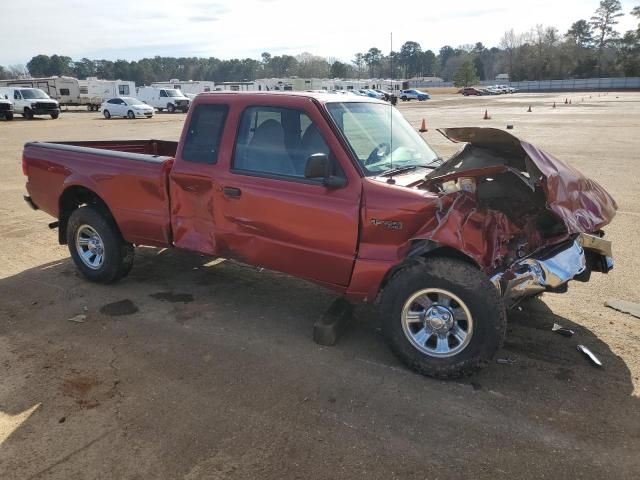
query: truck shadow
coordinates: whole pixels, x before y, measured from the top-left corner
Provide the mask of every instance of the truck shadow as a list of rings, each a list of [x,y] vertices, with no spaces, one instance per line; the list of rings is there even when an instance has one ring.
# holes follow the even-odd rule
[[[88,324],[100,324],[104,328],[115,322],[140,327],[177,329],[188,328],[205,336],[219,331],[234,338],[241,338],[249,332],[260,342],[288,345],[294,353],[320,349],[311,339],[313,324],[329,306],[335,295],[307,282],[282,274],[240,264],[172,250],[138,248],[136,254],[136,263],[130,276],[114,286],[93,285],[80,277],[71,261],[67,259],[42,265],[0,280],[0,339],[29,336],[34,345],[45,344],[54,330],[73,331],[74,342],[82,341],[83,332],[67,320],[84,313]],[[506,341],[497,357],[504,361],[493,363],[470,379],[453,382],[481,390],[496,392],[523,403],[538,402],[551,410],[567,407],[591,409],[594,402],[604,405],[620,405],[628,412],[639,411],[631,372],[623,360],[604,342],[585,326],[553,313],[543,301],[535,298],[511,313]],[[357,307],[355,318],[335,347],[322,349],[323,358],[338,369],[361,361],[362,368],[379,369],[381,376],[410,376],[413,382],[422,382],[432,389],[445,388],[440,382],[409,373],[389,352],[379,332],[379,321],[371,307]],[[575,347],[583,343],[603,361],[604,368],[594,368]],[[554,322],[577,332],[572,338],[566,338],[550,331]],[[87,335],[85,342],[96,342],[95,336]],[[39,354],[37,348],[32,354],[46,356],[46,348]],[[23,410],[25,405],[16,405],[16,413]]]

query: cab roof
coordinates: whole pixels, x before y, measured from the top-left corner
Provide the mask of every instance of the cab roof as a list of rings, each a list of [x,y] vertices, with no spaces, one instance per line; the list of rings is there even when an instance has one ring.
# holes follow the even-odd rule
[[[298,97],[309,98],[314,99],[321,103],[344,102],[373,103],[388,104],[385,102],[371,97],[361,96],[353,94],[344,94],[328,92],[324,93],[300,91],[271,91],[267,92],[253,91],[246,92],[224,91],[215,91],[197,94],[197,97],[203,97],[207,98],[216,97],[224,95],[235,96],[242,96],[243,99],[259,101],[271,96]]]

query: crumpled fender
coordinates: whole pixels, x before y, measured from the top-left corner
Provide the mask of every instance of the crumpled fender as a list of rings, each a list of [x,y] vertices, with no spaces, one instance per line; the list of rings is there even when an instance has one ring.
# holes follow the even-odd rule
[[[618,207],[615,200],[596,182],[584,176],[574,168],[547,153],[507,132],[496,128],[454,128],[441,131],[445,136],[455,142],[466,142],[485,151],[489,150],[496,153],[496,161],[488,160],[479,155],[454,156],[427,176],[427,182],[454,179],[458,177],[488,174],[492,175],[500,171],[512,171],[533,189],[537,186],[541,187],[545,194],[547,208],[563,222],[567,231],[565,235],[544,240],[533,224],[516,226],[503,212],[480,207],[472,194],[462,191],[443,194],[439,199],[435,214],[409,240],[410,245],[423,239],[458,250],[471,258],[487,273],[492,273],[505,259],[514,255],[512,241],[517,234],[521,234],[528,239],[530,247],[537,248],[564,240],[575,233],[595,233],[612,220]]]

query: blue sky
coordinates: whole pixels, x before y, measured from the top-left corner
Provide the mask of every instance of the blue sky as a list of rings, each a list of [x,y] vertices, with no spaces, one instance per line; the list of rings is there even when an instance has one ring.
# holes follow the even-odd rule
[[[363,2],[292,0],[180,0],[112,0],[108,2],[89,0],[22,0],[9,2],[2,6],[3,33],[0,42],[0,65],[23,64],[36,54],[63,54],[75,58],[137,59],[147,56],[214,56],[220,58],[248,57],[259,58],[261,52],[268,51],[273,54],[296,54],[304,51],[349,61],[354,53],[375,46],[385,51],[389,50],[389,32],[393,31],[395,48],[408,40],[415,40],[425,48],[436,50],[446,44],[454,46],[479,42],[496,47],[503,32],[511,28],[523,33],[538,24],[556,26],[563,34],[575,20],[589,18],[598,5],[599,0],[459,0],[455,2]],[[638,21],[627,14],[640,0],[622,0],[625,14],[617,28],[621,32],[634,28]]]

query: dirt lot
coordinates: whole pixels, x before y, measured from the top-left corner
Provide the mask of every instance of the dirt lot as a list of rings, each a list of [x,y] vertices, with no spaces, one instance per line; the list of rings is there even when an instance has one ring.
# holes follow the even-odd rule
[[[371,311],[364,308],[336,347],[321,348],[311,341],[312,325],[332,301],[332,295],[313,285],[280,274],[177,252],[140,248],[132,275],[116,286],[96,286],[79,277],[43,213],[30,211],[22,201],[21,146],[27,140],[50,140],[141,138],[177,139],[185,116],[160,114],[150,121],[102,120],[93,112],[64,113],[59,120],[0,122],[0,470],[0,479],[272,479],[293,478],[442,479],[559,478],[638,478],[640,474],[640,320],[604,307],[604,300],[613,297],[639,302],[640,198],[638,154],[640,123],[640,93],[571,94],[572,105],[563,105],[566,95],[532,94],[474,98],[439,95],[428,102],[399,105],[414,126],[426,117],[429,128],[426,138],[445,155],[457,149],[434,130],[446,126],[515,126],[514,133],[559,156],[600,181],[618,199],[620,212],[606,233],[614,242],[617,267],[609,276],[594,275],[590,284],[572,284],[568,295],[545,295],[511,314],[505,347],[498,356],[514,363],[496,363],[467,381],[439,382],[410,373],[387,351]],[[593,350],[606,365],[595,369],[575,349],[580,342]],[[577,331],[568,339],[549,331],[554,321]],[[84,324],[68,321],[79,313],[87,316]],[[486,108],[493,119],[481,120]]]

